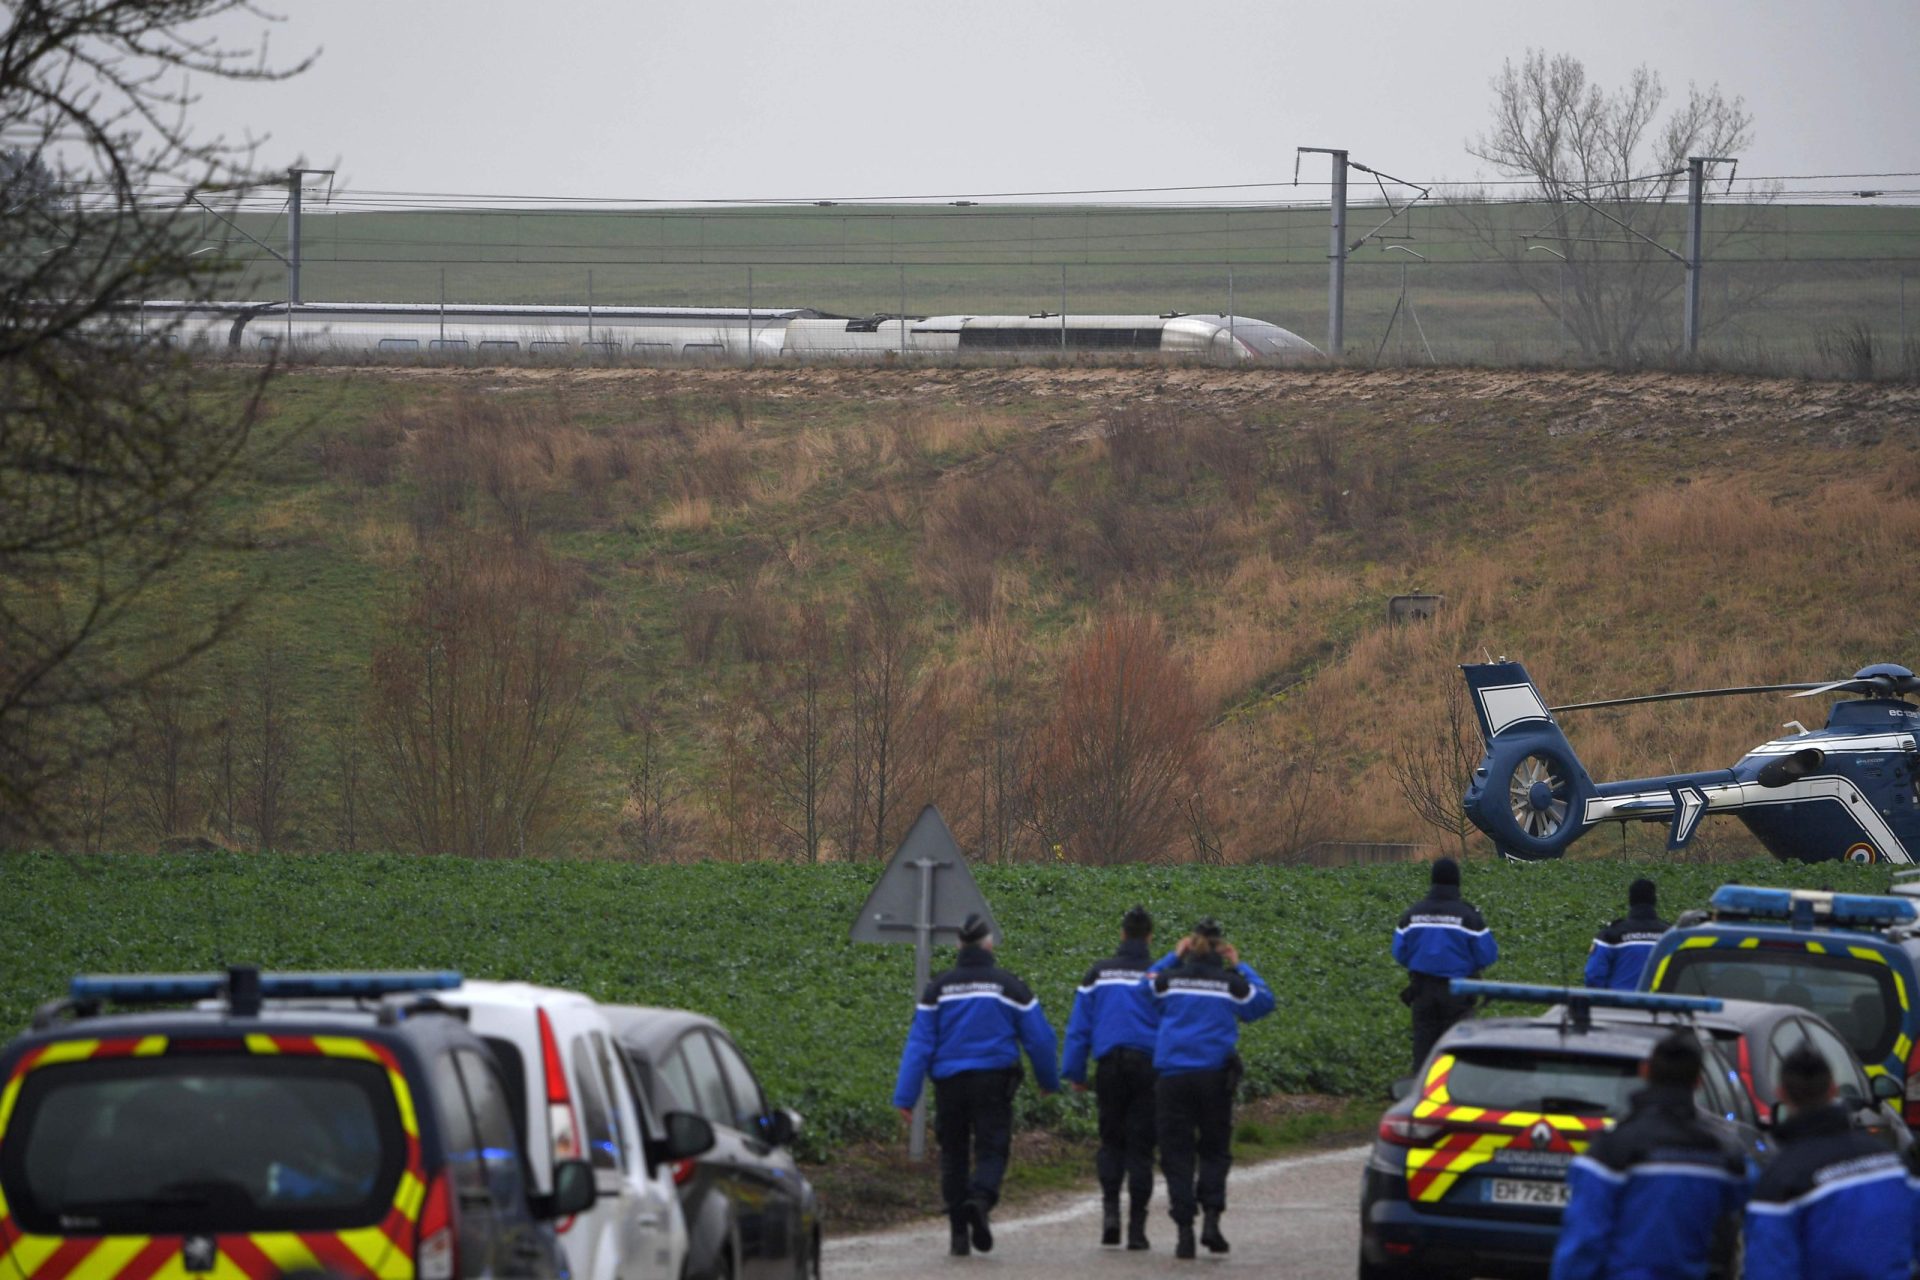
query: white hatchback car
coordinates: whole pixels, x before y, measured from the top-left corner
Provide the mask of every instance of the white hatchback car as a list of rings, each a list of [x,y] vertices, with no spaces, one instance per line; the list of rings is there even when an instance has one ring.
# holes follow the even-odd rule
[[[443,1004],[468,1010],[470,1029],[491,1048],[502,1067],[525,1144],[534,1192],[549,1194],[552,1168],[557,1161],[585,1158],[594,1167],[599,1198],[590,1210],[555,1224],[574,1280],[680,1280],[690,1239],[672,1173],[673,1163],[699,1154],[713,1144],[710,1127],[703,1145],[684,1122],[673,1125],[674,1138],[651,1112],[645,1093],[635,1085],[628,1061],[614,1046],[609,1025],[598,1005],[581,993],[518,982],[469,981],[438,997]]]

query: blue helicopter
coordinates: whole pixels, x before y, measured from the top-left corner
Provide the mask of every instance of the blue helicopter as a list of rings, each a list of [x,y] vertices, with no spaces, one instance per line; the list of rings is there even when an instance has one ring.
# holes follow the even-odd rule
[[[1487,750],[1464,796],[1465,813],[1508,857],[1528,861],[1558,857],[1578,838],[1602,822],[1655,821],[1669,825],[1668,849],[1684,849],[1708,812],[1735,814],[1776,858],[1803,862],[1914,863],[1920,855],[1920,709],[1904,697],[1920,693],[1920,677],[1899,664],[1872,664],[1845,680],[1673,692],[1548,707],[1521,664],[1503,660],[1462,666]],[[1772,692],[1806,697],[1835,692],[1861,695],[1832,705],[1825,727],[1772,740],[1750,750],[1732,768],[1602,783],[1593,782],[1555,719],[1555,713],[1651,702]]]

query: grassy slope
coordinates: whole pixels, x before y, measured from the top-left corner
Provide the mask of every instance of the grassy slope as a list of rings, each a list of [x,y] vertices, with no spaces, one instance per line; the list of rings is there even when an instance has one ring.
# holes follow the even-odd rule
[[[606,1001],[684,1005],[719,1017],[737,1033],[776,1098],[808,1113],[814,1152],[891,1131],[887,1097],[911,1001],[911,948],[849,944],[846,932],[876,874],[872,868],[702,865],[670,868],[535,861],[488,863],[364,856],[130,856],[79,858],[33,855],[0,859],[0,936],[22,940],[0,986],[0,1026],[18,1027],[76,971],[202,970],[237,961],[282,968],[455,967],[475,976],[517,978],[579,989]],[[1078,976],[1110,948],[1120,911],[1140,900],[1170,929],[1214,913],[1280,997],[1280,1014],[1248,1028],[1242,1045],[1254,1090],[1376,1095],[1403,1067],[1407,1028],[1386,943],[1394,918],[1425,886],[1421,868],[1331,869],[980,869],[979,880],[1006,932],[1003,960],[1031,981],[1057,1027],[1063,1027]],[[1632,875],[1652,871],[1670,911],[1699,900],[1725,878],[1878,891],[1885,874],[1847,866],[1808,871],[1761,862],[1730,868],[1566,863],[1533,867],[1473,865],[1465,888],[1487,913],[1504,950],[1497,978],[1576,982],[1592,930],[1614,913]],[[1092,1120],[1089,1098],[1042,1099],[1022,1094],[1026,1120],[1083,1136]]]

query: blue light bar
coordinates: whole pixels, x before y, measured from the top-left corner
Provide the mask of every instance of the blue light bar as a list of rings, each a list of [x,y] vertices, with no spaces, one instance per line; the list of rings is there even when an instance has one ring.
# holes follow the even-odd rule
[[[1868,926],[1911,923],[1920,917],[1912,901],[1899,897],[1732,885],[1724,885],[1714,892],[1709,902],[1716,909],[1753,917],[1784,920],[1823,921],[1836,924]]]
[[[1724,1008],[1722,1000],[1712,997],[1680,996],[1631,991],[1622,991],[1463,979],[1452,979],[1449,985],[1451,993],[1457,996],[1482,996],[1487,998],[1549,1004],[1583,1004],[1591,1008],[1615,1008],[1662,1012],[1719,1012]]]
[[[372,998],[415,991],[449,990],[462,984],[462,974],[452,971],[392,972],[372,971],[364,972],[343,971],[304,973],[268,973],[260,976],[260,995],[265,998]],[[69,982],[69,998],[75,1001],[109,1001],[122,1004],[191,1002],[219,997],[227,991],[229,979],[227,974],[157,974],[149,975],[78,975]]]

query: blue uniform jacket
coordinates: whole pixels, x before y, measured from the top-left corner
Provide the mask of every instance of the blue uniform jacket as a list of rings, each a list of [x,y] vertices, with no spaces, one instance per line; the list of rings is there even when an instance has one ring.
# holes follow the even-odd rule
[[[1236,1048],[1240,1023],[1254,1021],[1275,1009],[1275,997],[1265,982],[1248,964],[1226,967],[1219,957],[1189,958],[1156,974],[1151,984],[1162,1009],[1152,1061],[1161,1076],[1220,1069],[1225,1066]]]
[[[1152,974],[1172,963],[1172,955],[1149,965],[1147,945],[1143,940],[1123,939],[1115,955],[1092,967],[1076,992],[1066,1032],[1062,1070],[1063,1078],[1079,1083],[1086,1082],[1088,1062],[1102,1059],[1115,1049],[1127,1048],[1153,1053],[1162,1011],[1150,985]]]
[[[1583,974],[1588,988],[1627,991],[1638,989],[1645,963],[1659,939],[1670,927],[1650,906],[1633,906],[1626,917],[1615,920],[1596,933]]]
[[[1432,885],[1427,896],[1404,913],[1393,935],[1392,952],[1394,960],[1412,972],[1442,978],[1471,977],[1494,963],[1499,956],[1495,938],[1476,908],[1461,899],[1457,885]]]
[[[916,1104],[926,1075],[938,1080],[966,1071],[1012,1068],[1018,1064],[1023,1045],[1042,1090],[1058,1090],[1057,1038],[1032,991],[1018,977],[997,967],[987,949],[963,946],[956,966],[931,980],[916,1008],[901,1060],[892,1104],[907,1108]]]
[[[1717,1226],[1739,1210],[1746,1193],[1746,1161],[1730,1140],[1710,1128],[1698,1114],[1691,1090],[1655,1085],[1635,1095],[1629,1116],[1572,1161],[1568,1173],[1570,1197],[1552,1264],[1552,1280],[1699,1280],[1707,1275]]]
[[[1901,1159],[1874,1138],[1853,1128],[1843,1107],[1833,1104],[1790,1119],[1776,1131],[1780,1152],[1760,1180],[1746,1213],[1746,1280],[1908,1280],[1914,1240],[1915,1190]]]

